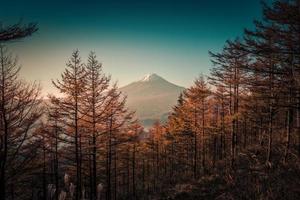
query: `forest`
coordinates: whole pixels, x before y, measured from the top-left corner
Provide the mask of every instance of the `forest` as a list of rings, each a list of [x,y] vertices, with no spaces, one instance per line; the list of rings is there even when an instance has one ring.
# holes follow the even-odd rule
[[[209,52],[212,65],[209,75],[196,77],[194,84],[181,94],[166,123],[157,122],[146,132],[133,112],[126,107],[126,98],[112,81],[110,75],[105,74],[101,63],[94,52],[90,53],[87,60],[82,60],[79,50],[73,51],[60,77],[54,77],[52,82],[60,95],[49,94],[46,98],[41,96],[42,89],[38,83],[31,83],[19,77],[20,65],[16,56],[9,50],[10,42],[28,37],[34,37],[39,25],[19,23],[0,28],[0,200],[97,200],[126,199],[130,200],[147,199],[220,199],[300,199],[300,0],[274,0],[271,4],[263,3],[263,20],[254,20],[253,28],[245,29],[243,35],[225,42],[221,52]]]

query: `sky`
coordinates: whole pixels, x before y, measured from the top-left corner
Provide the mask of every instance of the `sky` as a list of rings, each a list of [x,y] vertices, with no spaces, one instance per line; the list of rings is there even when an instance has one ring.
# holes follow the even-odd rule
[[[35,1],[31,0],[0,0],[0,21],[3,26],[21,21],[25,23],[32,22],[38,23],[39,31],[29,38],[7,44],[8,48],[17,55],[22,68],[21,77],[29,81],[37,81],[41,83],[44,95],[58,92],[52,85],[51,80],[56,80],[64,70],[67,61],[75,49],[79,49],[83,61],[85,61],[90,51],[96,52],[97,57],[103,64],[104,72],[111,75],[113,81],[117,81],[120,87],[142,78],[145,74],[156,73],[171,82],[181,86],[187,87],[191,86],[195,78],[201,74],[208,75],[211,67],[212,67],[208,51],[219,52],[227,40],[242,36],[244,28],[253,28],[253,19],[260,19],[261,13],[260,0],[144,0],[86,0],[82,1],[70,0]]]

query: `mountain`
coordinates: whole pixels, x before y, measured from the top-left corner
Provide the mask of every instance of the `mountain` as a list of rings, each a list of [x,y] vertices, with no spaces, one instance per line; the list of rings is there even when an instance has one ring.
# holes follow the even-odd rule
[[[145,127],[149,127],[157,120],[166,121],[168,114],[176,103],[178,98],[180,94],[185,88],[181,87],[169,82],[156,74],[149,74],[140,80],[120,88],[120,91],[127,96],[127,105],[131,111],[136,111],[137,116]]]

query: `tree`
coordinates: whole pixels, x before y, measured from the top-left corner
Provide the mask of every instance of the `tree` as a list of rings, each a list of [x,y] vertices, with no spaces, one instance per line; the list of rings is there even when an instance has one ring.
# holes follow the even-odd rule
[[[48,143],[48,145],[44,144],[45,147],[48,153],[48,154],[52,155],[51,158],[50,162],[48,164],[53,166],[53,172],[52,174],[54,178],[53,179],[56,190],[55,195],[55,200],[58,200],[59,191],[59,179],[60,179],[59,175],[62,174],[58,171],[60,170],[59,165],[59,158],[61,153],[60,152],[61,146],[65,140],[63,137],[64,131],[64,129],[63,124],[64,120],[61,115],[59,104],[59,99],[54,96],[49,96],[49,100],[50,100],[49,104],[47,106],[47,113],[46,111],[47,117],[47,122],[44,126],[41,132],[43,133],[43,141]]]
[[[131,153],[131,158],[132,184],[132,198],[134,199],[138,199],[137,194],[136,188],[137,166],[137,156],[139,144],[139,137],[143,130],[143,128],[137,121],[133,121],[129,126],[128,137],[128,147],[130,148],[129,152]]]
[[[38,145],[34,136],[34,132],[36,129],[37,121],[40,117],[42,113],[39,98],[40,90],[38,85],[34,83],[30,84],[20,80],[18,76],[20,69],[18,65],[17,60],[4,46],[0,46],[0,67],[1,72],[0,77],[0,117],[1,121],[0,128],[0,199],[3,200],[7,198],[7,187],[12,184],[17,185],[17,182],[20,182],[20,175],[28,171],[32,167],[30,162],[34,159],[36,155],[33,150]]]
[[[198,174],[198,168],[197,164],[198,156],[198,136],[200,130],[201,132],[201,150],[202,154],[201,158],[202,168],[203,170],[205,167],[205,135],[207,127],[206,128],[207,121],[206,117],[208,109],[207,100],[211,93],[205,81],[203,76],[200,76],[199,78],[195,80],[194,85],[192,86],[184,92],[187,106],[187,108],[186,112],[189,113],[189,118],[192,119],[194,136],[194,172],[194,178],[197,178]]]
[[[61,76],[61,80],[53,81],[54,86],[64,95],[60,100],[56,102],[56,103],[60,110],[60,115],[64,117],[67,130],[66,134],[68,138],[74,147],[76,172],[76,200],[81,198],[82,179],[81,162],[81,138],[80,125],[80,121],[82,120],[84,113],[83,114],[82,104],[84,97],[85,86],[86,72],[85,68],[81,62],[78,50],[75,50],[72,55],[68,63],[67,62],[67,67]]]
[[[92,195],[91,193],[92,199],[96,199],[97,191],[97,149],[99,146],[98,142],[99,135],[104,132],[103,127],[107,118],[106,110],[110,104],[113,99],[109,97],[111,92],[109,87],[110,77],[107,77],[102,71],[102,65],[96,59],[95,53],[91,52],[89,56],[87,65],[86,66],[87,75],[85,84],[86,84],[85,98],[86,116],[84,119],[87,121],[87,128],[91,135],[89,136],[91,143],[92,160],[91,189]]]
[[[114,198],[116,199],[117,190],[116,186],[117,178],[116,174],[117,166],[116,162],[117,160],[116,158],[118,150],[117,147],[120,143],[120,136],[122,132],[122,129],[132,118],[133,113],[128,111],[125,105],[126,101],[126,98],[122,96],[122,93],[118,91],[116,84],[114,84],[109,93],[109,103],[105,111],[107,117],[105,121],[105,136],[104,140],[106,144],[106,151],[107,159],[106,161],[107,165],[106,170],[107,174],[106,179],[106,197],[108,200],[112,199],[112,167],[113,169],[112,163],[114,158],[115,166],[114,165],[115,173],[115,185],[114,192],[115,190]]]
[[[247,70],[251,72],[253,76],[260,76],[259,84],[252,82],[254,86],[252,89],[261,89],[260,97],[263,98],[268,110],[267,114],[268,132],[268,149],[266,159],[266,164],[270,165],[272,161],[272,149],[274,136],[274,125],[279,123],[277,114],[283,111],[286,112],[286,124],[285,153],[284,160],[286,160],[289,150],[291,133],[293,130],[293,114],[294,107],[297,107],[297,95],[299,88],[296,79],[298,73],[297,66],[297,54],[299,58],[299,51],[297,50],[299,46],[299,37],[295,36],[299,34],[298,24],[299,16],[299,1],[296,0],[292,1],[274,1],[271,7],[263,3],[263,9],[264,21],[255,21],[255,30],[253,31],[246,29],[244,38],[245,42],[237,48],[247,53],[254,58],[254,63],[248,66]]]
[[[232,121],[231,130],[231,166],[233,166],[237,152],[236,153],[237,140],[239,128],[240,102],[241,101],[240,97],[245,87],[242,87],[244,83],[245,76],[245,72],[244,68],[248,65],[249,61],[248,54],[235,47],[240,46],[240,42],[241,41],[237,40],[233,42],[228,41],[223,49],[222,53],[215,54],[210,52],[210,54],[213,59],[212,61],[215,67],[212,70],[210,80],[211,78],[212,83],[218,86],[224,87],[227,91],[228,96],[229,100],[229,113]]]

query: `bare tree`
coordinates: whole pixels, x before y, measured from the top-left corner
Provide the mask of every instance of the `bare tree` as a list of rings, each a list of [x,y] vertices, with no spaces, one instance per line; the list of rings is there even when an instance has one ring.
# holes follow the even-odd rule
[[[53,81],[54,86],[65,96],[56,102],[60,109],[61,115],[65,120],[65,126],[68,127],[67,137],[72,140],[71,142],[74,146],[75,160],[76,170],[76,200],[81,198],[82,179],[81,162],[81,134],[80,121],[83,117],[82,109],[83,97],[85,89],[85,84],[86,72],[79,55],[79,51],[75,50],[72,55],[71,58],[67,64],[67,67],[65,71],[61,76],[61,80]]]
[[[86,113],[85,120],[87,125],[87,129],[90,133],[88,136],[90,141],[90,145],[92,156],[92,173],[90,177],[92,185],[91,186],[91,199],[96,199],[97,191],[97,154],[99,146],[99,135],[104,133],[103,126],[105,123],[105,119],[107,118],[107,114],[106,110],[112,101],[110,97],[110,92],[111,92],[109,87],[110,77],[105,75],[102,70],[102,64],[97,61],[95,53],[91,52],[89,56],[87,66],[86,64],[87,75],[86,79],[85,104]]]
[[[7,198],[7,194],[6,189],[9,184],[19,181],[18,176],[28,170],[29,165],[36,153],[28,153],[29,149],[36,147],[34,136],[33,132],[34,132],[37,121],[40,117],[42,112],[39,99],[40,90],[38,84],[30,84],[20,80],[18,76],[20,69],[17,63],[17,59],[10,54],[5,47],[1,46],[0,49],[0,95],[0,117],[1,121],[0,128],[0,199],[3,200]]]

